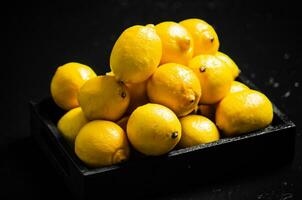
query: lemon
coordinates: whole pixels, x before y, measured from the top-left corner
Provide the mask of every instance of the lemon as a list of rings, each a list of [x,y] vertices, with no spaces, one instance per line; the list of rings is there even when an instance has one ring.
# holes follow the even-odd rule
[[[200,99],[200,104],[214,104],[221,100],[225,96],[226,96],[230,89],[233,79],[232,73],[226,63],[222,61],[216,57],[212,55],[200,55],[195,57],[190,61],[189,66],[195,73],[198,77],[200,82],[203,94]]]
[[[212,26],[206,22],[200,19],[197,19],[193,18],[191,19],[187,19],[180,22],[178,23],[187,29],[190,33],[192,36],[194,43],[194,56],[202,54],[214,54],[218,51],[220,43],[216,32]]]
[[[249,87],[242,83],[237,81],[233,81],[230,89],[230,93],[234,93],[239,92],[244,90],[248,90],[249,88]]]
[[[62,116],[58,122],[57,126],[60,132],[64,138],[69,144],[73,146],[74,144],[75,139],[78,134],[80,130],[88,121],[85,116],[81,108],[79,107],[69,110],[66,114],[65,114]]]
[[[220,137],[219,132],[216,126],[212,121],[205,117],[198,115],[189,115],[180,119],[181,124],[182,128],[182,135],[179,144],[179,146],[184,148],[187,147],[195,146],[195,145],[208,143],[219,140]]]
[[[129,116],[125,116],[123,117],[119,120],[116,122],[126,133],[127,130],[127,125],[129,118]]]
[[[127,83],[125,84],[130,95],[130,102],[127,110],[126,113],[131,114],[133,110],[135,110],[137,107],[145,104],[148,103],[147,88],[147,80],[142,82],[136,83]],[[114,73],[111,71],[106,73],[107,76],[114,76]]]
[[[146,155],[156,156],[164,154],[169,152],[176,146],[179,141],[181,137],[181,125],[176,115],[168,108],[162,105],[149,103],[139,107],[130,115],[127,125],[127,132],[128,138],[133,147],[138,151]]]
[[[197,77],[192,70],[185,66],[180,64],[172,63],[166,63],[168,64],[161,65],[152,76],[148,81],[147,89],[148,97],[151,102],[161,104],[168,107],[175,112],[177,116],[183,116],[188,114],[194,110],[198,103],[201,95],[201,90],[199,81]]]
[[[219,102],[215,104],[207,104],[209,105],[204,104],[200,104],[198,107],[198,110],[200,114],[212,120],[215,120],[215,114],[217,106],[219,103]],[[249,88],[249,87],[242,83],[237,81],[233,81],[231,85],[231,87],[229,93],[227,95],[237,92],[243,91],[244,90],[248,90]]]
[[[227,55],[221,52],[217,52],[216,54],[216,58],[217,57],[227,63],[227,64],[231,70],[233,77],[235,78],[239,75],[240,71],[240,70],[234,61]]]
[[[139,106],[143,105],[147,103],[148,103],[147,88],[147,81],[142,81],[144,82],[136,83],[132,83],[126,84],[127,90],[129,91],[130,97],[130,102],[127,111],[129,114]]]
[[[51,81],[50,89],[52,97],[56,104],[60,107],[65,110],[70,110],[70,109],[78,107],[79,105],[77,97],[80,87],[88,80],[96,76],[95,72],[89,67],[85,65],[75,62],[71,62],[58,67]]]
[[[136,83],[144,81],[150,77],[156,69],[159,64],[161,58],[162,52],[162,46],[161,41],[154,28],[154,25],[149,25],[145,26],[135,25],[125,30],[119,37],[115,44],[111,52],[110,61],[110,66],[112,71],[118,80],[120,80],[126,83]]]
[[[156,30],[156,31],[161,39],[162,43],[162,51],[161,64],[173,62],[185,65],[187,65],[189,60],[192,58],[193,54],[193,48],[194,46],[192,38],[189,32],[182,26],[175,22],[167,21],[169,22],[163,22],[155,26]]]
[[[111,70],[110,72],[106,72],[105,75],[108,76],[114,76],[114,74]]]
[[[266,127],[272,122],[273,116],[273,110],[272,105],[269,99],[263,94],[257,91],[249,89],[243,91],[230,94],[225,97],[218,105],[216,112],[216,124],[223,132],[227,136],[232,136],[241,134],[249,132]]]
[[[129,104],[130,98],[129,93],[125,85],[121,82],[117,80],[112,76],[99,76],[94,78],[87,81],[81,88],[78,96],[79,102],[85,115],[89,120],[100,119],[104,119],[114,121],[119,119],[125,112]]]
[[[101,120],[96,120],[90,122],[83,126],[75,140],[75,152],[78,157],[86,164],[91,167],[98,167],[107,166],[119,163],[124,161],[129,158],[129,147],[126,135],[122,128],[113,122],[109,121]]]

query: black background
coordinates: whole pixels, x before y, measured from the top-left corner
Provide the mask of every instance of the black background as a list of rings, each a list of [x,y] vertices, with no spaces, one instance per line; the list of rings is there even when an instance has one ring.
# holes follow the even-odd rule
[[[69,197],[69,194],[61,179],[57,176],[52,168],[30,139],[29,113],[28,104],[29,100],[38,100],[49,95],[49,84],[56,67],[70,61],[74,61],[89,65],[99,74],[108,71],[110,51],[116,39],[125,28],[137,24],[158,23],[162,21],[178,21],[188,18],[197,17],[205,20],[214,26],[220,38],[220,50],[231,56],[236,62],[244,74],[252,80],[269,98],[297,124],[296,152],[295,157],[291,165],[263,174],[243,177],[239,180],[230,180],[226,182],[213,183],[205,187],[196,185],[187,187],[184,191],[171,191],[166,194],[153,197],[157,199],[302,199],[302,152],[300,107],[302,82],[301,75],[302,59],[301,34],[301,12],[298,5],[292,1],[271,2],[247,1],[140,1],[114,1],[100,1],[96,3],[56,2],[48,3],[12,3],[2,7],[4,17],[3,30],[3,60],[1,68],[1,100],[0,163],[0,199],[10,199],[16,196],[33,199]]]

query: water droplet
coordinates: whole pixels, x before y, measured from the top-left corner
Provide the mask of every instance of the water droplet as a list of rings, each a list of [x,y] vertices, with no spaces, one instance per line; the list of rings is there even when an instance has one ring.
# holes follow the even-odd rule
[[[294,87],[299,87],[299,82],[295,82],[294,85]]]
[[[283,96],[284,98],[288,98],[290,95],[291,94],[290,91],[287,91]]]
[[[286,60],[290,59],[290,54],[289,53],[285,53],[283,56],[284,59]]]
[[[268,82],[271,86],[274,82],[274,78],[272,77],[270,77]]]
[[[274,88],[278,88],[279,87],[279,83],[277,82],[276,81],[273,85]]]
[[[291,193],[283,193],[280,199],[282,200],[286,200],[291,199],[293,198],[293,194]]]

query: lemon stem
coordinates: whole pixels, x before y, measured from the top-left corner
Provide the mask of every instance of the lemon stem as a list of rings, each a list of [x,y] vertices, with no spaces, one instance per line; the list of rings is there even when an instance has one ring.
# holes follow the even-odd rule
[[[121,94],[121,97],[124,98],[126,97],[126,92],[123,91]]]
[[[206,67],[202,66],[199,68],[200,72],[205,72],[206,71]]]
[[[174,139],[178,137],[178,132],[176,131],[177,132],[173,132],[171,136],[173,140]]]

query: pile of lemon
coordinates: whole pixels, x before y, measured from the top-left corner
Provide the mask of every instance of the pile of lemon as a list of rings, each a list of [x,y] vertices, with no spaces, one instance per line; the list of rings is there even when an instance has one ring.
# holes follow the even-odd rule
[[[178,23],[174,22],[163,22],[156,25],[149,24],[145,26],[136,25],[127,29],[120,35],[111,52],[110,61],[111,72],[99,76],[88,66],[74,62],[58,67],[51,81],[51,92],[53,99],[57,105],[68,112],[58,121],[58,128],[63,136],[74,149],[76,154],[87,166],[94,167],[106,166],[122,162],[128,159],[130,155],[130,144],[136,151],[149,156],[156,156],[165,154],[175,148],[184,148],[219,140],[221,136],[229,137],[253,131],[267,126],[272,122],[273,114],[272,104],[265,95],[235,80],[240,71],[234,61],[227,55],[219,51],[219,39],[213,27],[203,20],[197,19],[188,19]]]

